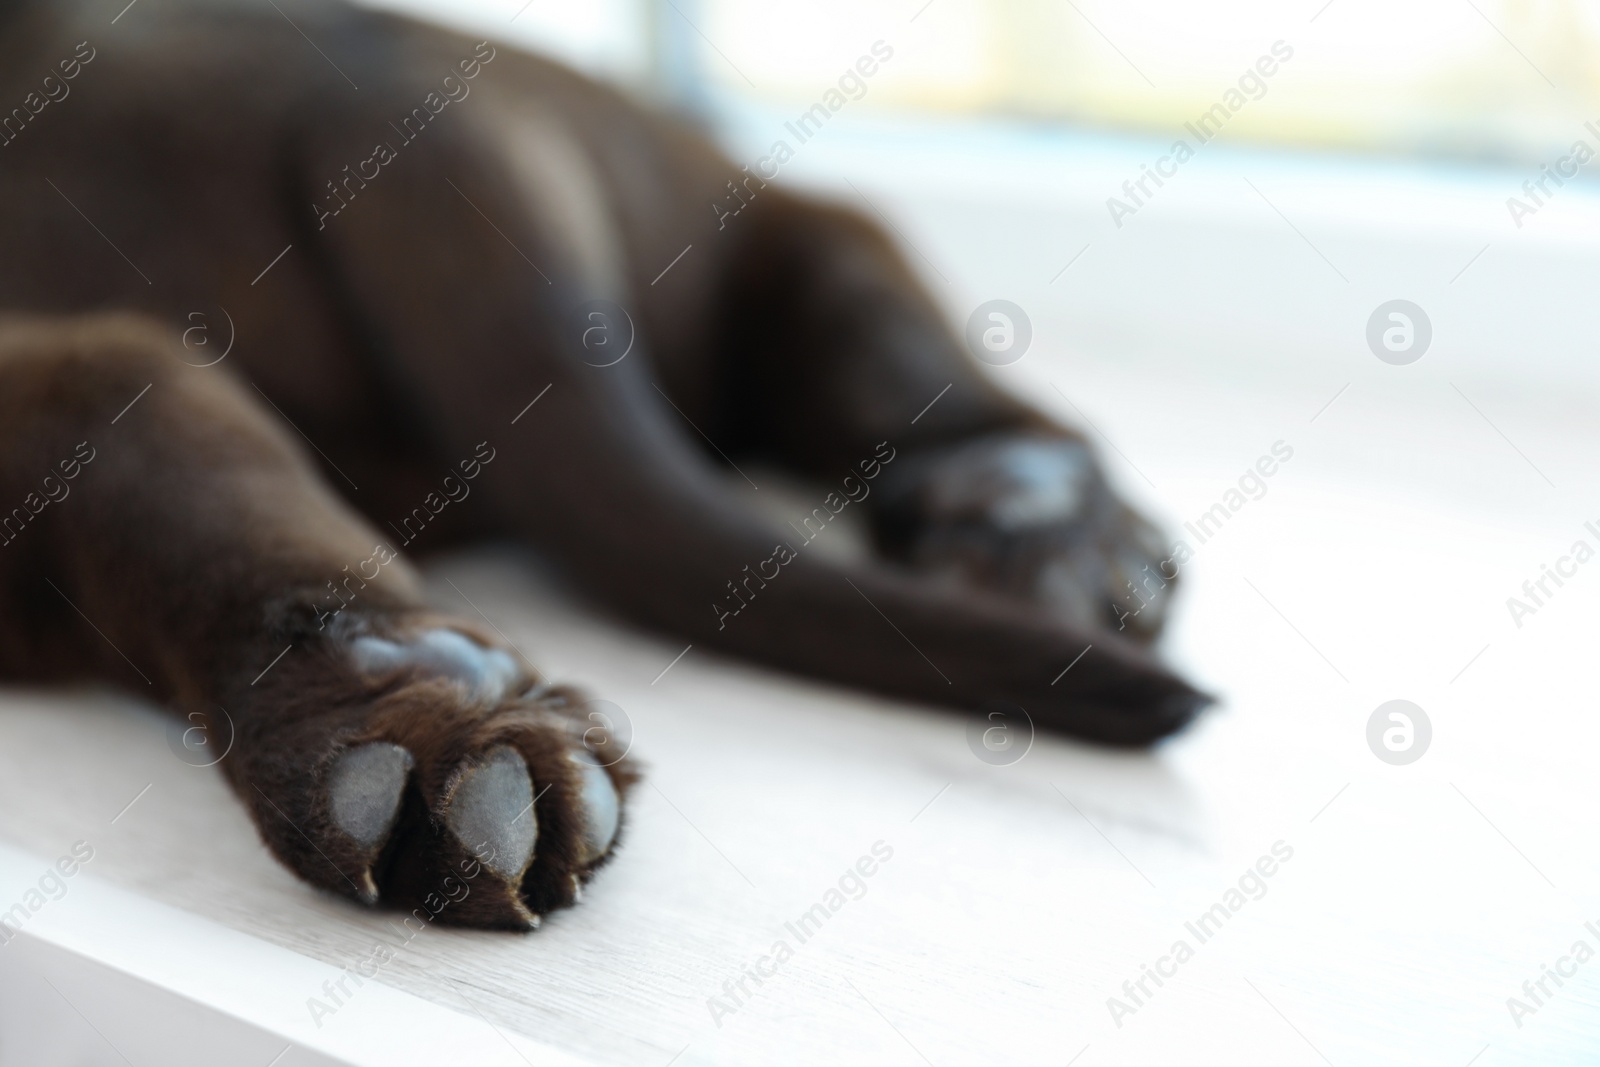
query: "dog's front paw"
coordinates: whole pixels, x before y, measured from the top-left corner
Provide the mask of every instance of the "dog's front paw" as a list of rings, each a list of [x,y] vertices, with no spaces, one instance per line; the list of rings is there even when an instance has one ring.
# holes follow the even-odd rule
[[[890,554],[929,574],[1024,599],[1083,629],[1111,629],[1143,641],[1153,640],[1165,623],[1176,580],[1176,569],[1167,561],[1158,532],[1149,523],[1114,496],[1086,444],[1071,439],[1019,434],[980,438],[908,456],[886,474],[874,520],[880,544]]]
[[[297,662],[283,664],[268,690],[252,699],[229,771],[272,851],[306,880],[369,904],[395,905],[452,924],[515,929],[534,929],[548,910],[577,902],[583,885],[611,854],[619,834],[625,794],[635,775],[605,717],[589,714],[580,693],[539,683],[512,650],[457,621],[370,622],[306,648]]]

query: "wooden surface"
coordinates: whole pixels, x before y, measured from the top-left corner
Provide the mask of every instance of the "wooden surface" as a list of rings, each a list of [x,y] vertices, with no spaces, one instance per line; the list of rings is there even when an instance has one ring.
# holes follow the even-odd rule
[[[1209,507],[1278,439],[1295,455],[1195,557],[1170,653],[1226,699],[1200,726],[1151,755],[1114,755],[1042,735],[1015,766],[988,766],[968,751],[964,719],[757,670],[692,649],[663,674],[683,645],[618,629],[548,591],[530,568],[494,554],[443,561],[431,572],[440,603],[468,610],[446,577],[554,677],[579,681],[627,710],[650,775],[633,805],[625,850],[579,906],[527,937],[428,929],[395,957],[382,982],[600,1063],[651,1066],[737,1063],[1006,1064],[1567,1065],[1600,1059],[1600,960],[1589,962],[1518,1028],[1506,1004],[1581,938],[1600,950],[1600,865],[1596,859],[1595,626],[1600,560],[1587,566],[1517,630],[1503,602],[1569,547],[1600,514],[1594,429],[1578,405],[1481,397],[1496,431],[1426,366],[1404,381],[1363,354],[1339,400],[1311,422],[1342,381],[1258,391],[1185,379],[1181,370],[1039,356],[1004,370],[1013,385],[1077,418],[1049,386],[1058,383],[1117,445],[1109,460],[1131,494],[1155,501],[1174,530]],[[0,838],[49,858],[84,839],[97,851],[83,873],[338,967],[366,958],[389,920],[312,892],[269,859],[218,774],[174,759],[159,716],[118,695],[6,691],[0,698]],[[1429,753],[1409,767],[1382,764],[1365,744],[1368,715],[1394,697],[1422,705],[1435,730]],[[1280,840],[1294,855],[1203,945],[1186,928]],[[881,840],[894,855],[804,944],[787,928]],[[1182,938],[1195,952],[1134,1013],[1114,1022],[1107,1001]],[[794,951],[737,1010],[715,1020],[708,1004],[783,938]],[[1551,490],[1506,438],[1564,490]],[[285,981],[285,1004],[314,992]]]

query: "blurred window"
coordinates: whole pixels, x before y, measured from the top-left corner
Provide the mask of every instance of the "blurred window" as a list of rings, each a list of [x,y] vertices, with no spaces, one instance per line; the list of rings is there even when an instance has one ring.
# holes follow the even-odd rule
[[[649,5],[656,0],[485,0],[357,0],[364,5],[389,10],[555,57],[592,74],[621,81],[634,81],[648,68],[652,46],[648,25]]]
[[[816,0],[801,4],[756,0],[660,0],[657,18],[686,22],[710,95],[733,94],[788,105],[815,101],[879,39],[894,51],[856,107],[1018,118],[1174,134],[1224,103],[1228,140],[1455,157],[1544,159],[1581,137],[1600,145],[1584,123],[1600,123],[1600,0],[1107,0]]]

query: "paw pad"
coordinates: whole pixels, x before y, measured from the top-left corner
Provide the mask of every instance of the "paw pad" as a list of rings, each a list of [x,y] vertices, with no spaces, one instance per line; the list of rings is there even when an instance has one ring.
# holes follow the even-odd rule
[[[525,930],[537,927],[541,913],[577,902],[583,884],[611,851],[620,832],[622,793],[634,774],[619,758],[603,763],[593,746],[615,746],[609,717],[602,727],[583,717],[584,696],[567,687],[543,685],[520,659],[468,625],[417,626],[414,617],[383,631],[347,635],[333,656],[307,658],[306,668],[335,669],[346,697],[268,720],[284,731],[248,746],[263,762],[250,772],[266,802],[256,818],[270,847],[308,881],[363,902],[425,911],[449,925]]]
[[[509,883],[516,884],[531,860],[538,834],[532,780],[521,756],[507,745],[490,750],[482,764],[466,769],[445,808],[445,823],[469,853],[484,856],[484,865]]]
[[[410,753],[401,746],[386,742],[375,742],[353,748],[344,753],[335,764],[329,781],[329,796],[335,822],[359,847],[369,849],[381,844],[392,828],[398,813],[405,784],[414,762]]]
[[[422,674],[448,678],[462,685],[475,702],[497,702],[508,696],[525,674],[514,658],[502,649],[484,647],[456,630],[436,628],[425,632],[413,640],[405,642],[369,635],[358,637],[351,644],[351,653],[358,670],[370,676],[408,669]]]
[[[580,865],[588,866],[603,856],[609,849],[616,835],[620,821],[620,800],[608,774],[598,761],[586,751],[576,750],[569,753],[569,758],[578,767],[581,777],[580,802],[584,810],[583,828],[580,832]]]
[[[373,742],[351,748],[338,757],[329,776],[328,799],[334,824],[355,846],[357,870],[355,884],[361,898],[369,903],[377,901],[378,889],[371,872],[371,866],[397,821],[406,784],[414,762],[410,753],[401,746],[386,742]]]

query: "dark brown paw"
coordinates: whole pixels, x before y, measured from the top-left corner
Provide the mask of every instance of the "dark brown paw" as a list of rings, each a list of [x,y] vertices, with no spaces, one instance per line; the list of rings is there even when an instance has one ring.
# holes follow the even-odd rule
[[[1006,435],[977,439],[905,457],[886,475],[876,516],[880,544],[891,555],[944,580],[978,586],[1035,603],[1076,627],[1118,631],[1145,642],[1156,637],[1165,622],[1177,578],[1155,529],[1113,495],[1089,449],[1079,441],[1039,436]]]
[[[577,902],[583,885],[612,853],[621,827],[623,797],[636,776],[602,717],[590,716],[576,691],[542,684],[511,650],[467,624],[437,619],[360,621],[341,634],[317,639],[287,658],[263,693],[252,694],[230,774],[250,804],[266,841],[284,862],[307,880],[368,904],[394,905],[451,924],[526,930],[536,927],[547,911]]]

